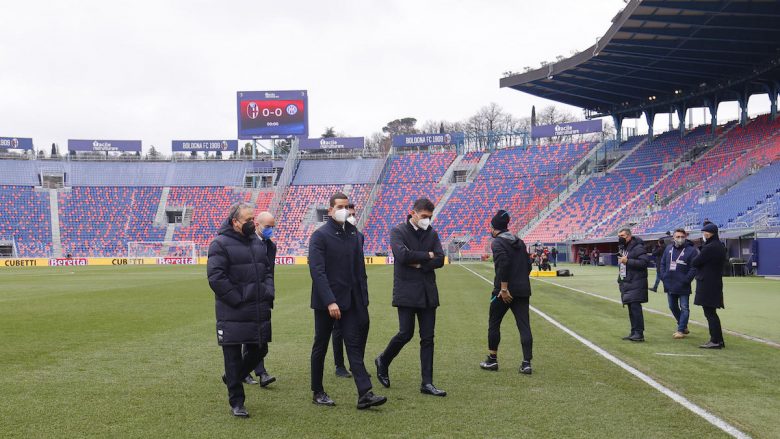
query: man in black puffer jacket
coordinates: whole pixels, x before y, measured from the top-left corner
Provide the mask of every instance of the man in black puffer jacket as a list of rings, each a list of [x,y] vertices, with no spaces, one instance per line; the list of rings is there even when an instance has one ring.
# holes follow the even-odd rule
[[[248,204],[241,203],[231,206],[228,216],[219,230],[217,237],[211,242],[208,253],[207,273],[210,286],[215,294],[217,342],[223,349],[225,368],[223,379],[228,389],[229,401],[233,416],[248,417],[244,405],[245,396],[242,381],[258,364],[268,351],[267,343],[271,341],[271,312],[274,298],[273,275],[273,264],[269,259],[267,247],[256,235],[253,218],[254,208]],[[245,345],[246,353],[242,358],[242,344]]]
[[[519,372],[525,374],[531,374],[532,346],[533,342],[530,324],[529,313],[531,290],[529,275],[532,267],[532,263],[525,244],[522,240],[508,231],[510,216],[505,210],[499,210],[491,221],[491,234],[494,238],[491,244],[495,269],[495,276],[489,313],[488,342],[488,348],[489,352],[486,360],[480,364],[481,369],[498,371],[497,353],[500,337],[500,328],[502,320],[508,310],[513,312],[520,335],[523,358]]]
[[[641,304],[648,302],[648,268],[651,257],[645,250],[644,242],[640,238],[632,236],[631,229],[623,228],[618,232],[620,258],[619,259],[619,271],[618,282],[623,305],[628,307],[629,316],[631,325],[631,333],[622,339],[637,342],[644,342],[644,322]]]

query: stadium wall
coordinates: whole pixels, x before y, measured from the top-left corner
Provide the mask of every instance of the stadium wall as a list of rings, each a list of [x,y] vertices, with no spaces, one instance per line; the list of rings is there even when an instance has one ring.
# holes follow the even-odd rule
[[[15,258],[1,259],[0,268],[33,267],[62,267],[85,266],[116,266],[139,265],[204,265],[208,262],[206,257],[190,258],[181,257],[141,258],[134,258],[120,257],[114,258],[105,257],[101,258]],[[275,265],[308,265],[308,257],[298,256],[276,257]],[[391,265],[395,262],[393,256],[387,257],[367,256],[365,260],[366,265]],[[449,263],[449,259],[445,257],[445,264]]]

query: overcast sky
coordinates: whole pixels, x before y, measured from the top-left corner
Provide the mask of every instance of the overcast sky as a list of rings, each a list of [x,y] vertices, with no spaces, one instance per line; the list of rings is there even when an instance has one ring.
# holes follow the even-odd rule
[[[146,151],[150,145],[169,152],[171,139],[228,139],[236,137],[236,90],[309,90],[310,137],[318,137],[328,125],[351,136],[368,136],[394,118],[409,116],[423,120],[462,120],[492,101],[519,117],[529,116],[531,105],[544,106],[551,102],[498,86],[502,71],[517,70],[591,46],[610,26],[612,17],[624,6],[623,0],[518,0],[246,1],[31,1],[0,0],[0,136],[33,137],[38,149],[56,142],[64,146],[69,138],[142,140]],[[767,112],[768,100],[764,96],[751,99],[751,113]],[[735,106],[721,106],[722,117],[736,118]],[[669,122],[659,116],[656,127]],[[699,109],[695,121],[703,118]]]

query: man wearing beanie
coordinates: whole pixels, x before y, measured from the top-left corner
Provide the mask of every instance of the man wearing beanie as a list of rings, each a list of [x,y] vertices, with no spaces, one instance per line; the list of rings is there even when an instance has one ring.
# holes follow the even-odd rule
[[[491,245],[495,270],[494,287],[490,304],[488,332],[488,355],[485,361],[480,363],[481,368],[487,370],[498,371],[497,353],[500,340],[500,326],[506,312],[511,309],[515,319],[520,335],[523,358],[519,372],[525,374],[531,374],[532,346],[533,342],[529,316],[529,301],[531,294],[529,275],[532,265],[525,243],[519,238],[508,231],[510,216],[505,210],[499,210],[491,220],[491,234],[494,238]]]
[[[398,225],[391,230],[390,241],[394,259],[394,273],[392,306],[397,307],[399,323],[399,331],[389,342],[386,348],[375,360],[377,371],[377,378],[384,387],[390,387],[389,366],[401,350],[413,338],[416,318],[419,324],[421,380],[420,393],[441,397],[446,396],[446,392],[433,386],[434,331],[435,327],[436,309],[439,305],[439,297],[436,281],[435,270],[442,267],[444,263],[444,254],[438,234],[430,225],[435,205],[425,197],[415,201],[411,212],[404,223]]]
[[[699,255],[691,261],[691,265],[697,270],[696,278],[697,282],[694,304],[702,307],[709,326],[710,340],[699,347],[707,349],[720,349],[725,348],[720,321],[716,312],[717,308],[724,308],[722,268],[726,258],[726,250],[719,239],[717,226],[707,220],[702,227],[702,244]]]
[[[631,230],[623,227],[618,233],[619,247],[619,271],[618,282],[623,305],[628,307],[629,316],[631,327],[631,333],[622,339],[634,342],[644,342],[644,324],[642,304],[648,302],[648,268],[651,257],[646,252],[643,241],[639,238],[632,235]]]

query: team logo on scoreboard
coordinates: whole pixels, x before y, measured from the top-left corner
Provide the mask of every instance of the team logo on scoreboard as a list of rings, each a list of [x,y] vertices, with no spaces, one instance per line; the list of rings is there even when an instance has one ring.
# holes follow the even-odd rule
[[[14,138],[13,137],[10,141],[10,148],[13,149],[18,149],[19,143],[18,139]]]
[[[221,143],[221,149],[223,150],[227,150],[228,148],[228,142],[223,140]]]
[[[258,106],[255,102],[250,102],[247,107],[247,116],[251,119],[256,119],[259,115],[260,112]]]
[[[297,106],[293,104],[289,104],[286,108],[286,111],[288,115],[293,116],[296,114],[297,114],[298,110]]]

